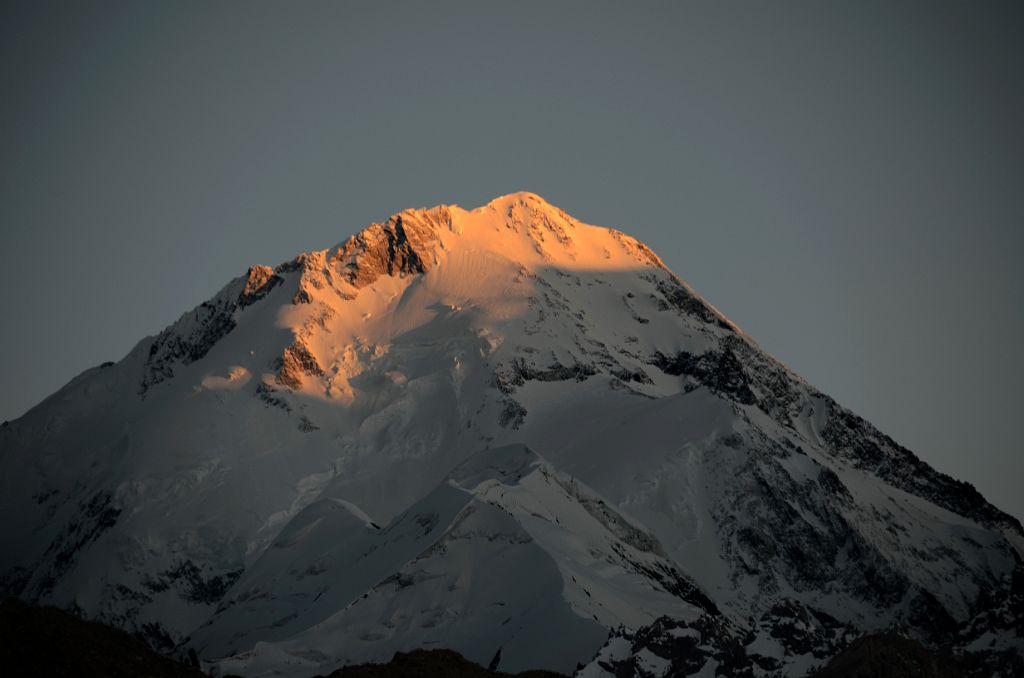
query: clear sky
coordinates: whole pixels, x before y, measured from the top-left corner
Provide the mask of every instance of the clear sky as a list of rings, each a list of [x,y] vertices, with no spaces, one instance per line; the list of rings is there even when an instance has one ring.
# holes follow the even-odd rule
[[[325,248],[402,208],[455,202],[470,208],[514,190],[532,190],[584,221],[621,228],[645,241],[681,276],[793,369],[942,470],[973,483],[995,504],[1023,518],[1024,264],[1024,4],[1018,2],[508,3],[29,1],[0,3],[0,304],[0,419],[15,418],[91,364],[119,359],[144,335],[155,333],[254,263],[277,264],[304,250]]]

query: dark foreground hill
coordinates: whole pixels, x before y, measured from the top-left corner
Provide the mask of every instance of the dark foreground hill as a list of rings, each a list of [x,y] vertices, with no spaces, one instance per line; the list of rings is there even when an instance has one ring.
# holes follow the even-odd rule
[[[442,649],[416,650],[406,653],[398,652],[387,665],[370,663],[344,667],[331,673],[325,678],[406,678],[412,676],[419,678],[490,678],[514,676],[518,678],[565,678],[562,674],[546,671],[533,670],[515,674],[511,674],[491,671],[466,659],[455,651]]]
[[[0,675],[12,678],[54,678],[67,676],[77,678],[202,678],[206,675],[196,669],[154,652],[143,642],[120,630],[101,624],[82,620],[69,613],[50,607],[32,607],[12,597],[0,602]]]

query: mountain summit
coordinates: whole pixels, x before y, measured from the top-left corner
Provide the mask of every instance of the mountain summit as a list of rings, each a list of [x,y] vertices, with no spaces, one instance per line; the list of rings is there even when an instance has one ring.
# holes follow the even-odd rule
[[[617,230],[583,224],[532,193],[514,193],[469,211],[453,205],[401,212],[326,250],[305,253],[276,267],[255,266],[156,336],[143,339],[121,362],[91,368],[0,433],[0,594],[55,605],[142,635],[156,650],[195,653],[221,673],[307,676],[417,648],[451,648],[479,663],[511,672],[537,668],[590,675],[711,675],[804,676],[865,633],[893,629],[961,657],[981,675],[1011,675],[1024,669],[1024,533],[1019,522],[987,503],[971,486],[943,475],[780,364],[670,271],[647,246]]]

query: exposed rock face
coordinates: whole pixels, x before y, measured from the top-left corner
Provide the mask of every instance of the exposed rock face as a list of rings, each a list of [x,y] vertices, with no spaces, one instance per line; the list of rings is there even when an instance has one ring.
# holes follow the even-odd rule
[[[984,678],[990,676],[1015,676],[1024,674],[1024,660],[1014,651],[977,652],[949,642],[926,645],[902,631],[891,631],[859,637],[856,630],[824,613],[791,601],[784,601],[767,612],[745,633],[709,615],[687,625],[665,617],[634,633],[620,632],[612,636],[598,655],[580,674],[582,678],[611,675],[621,677],[718,675],[776,677],[807,674],[811,678],[903,678],[909,676],[924,678]]]
[[[699,356],[695,356],[684,351],[671,358],[665,356],[659,353],[655,355],[651,363],[667,374],[675,376],[687,376],[693,378],[697,383],[733,399],[742,404],[755,404],[755,398],[748,381],[745,371],[734,353],[727,346],[723,352],[710,351]]]
[[[321,376],[325,373],[307,347],[301,343],[296,342],[286,348],[282,356],[281,365],[276,378],[277,383],[293,389],[301,388],[303,375],[314,376]]]
[[[268,266],[252,266],[246,275],[233,281],[216,296],[185,314],[173,325],[162,332],[150,342],[145,361],[144,373],[139,389],[139,395],[144,396],[151,387],[174,377],[176,369],[200,360],[221,340],[237,327],[237,313],[265,298],[274,288],[283,283],[283,278]]]
[[[765,613],[747,630],[732,624],[719,615],[708,614],[688,623],[665,617],[633,633],[622,631],[612,635],[596,658],[582,670],[581,676],[685,676],[698,675],[745,676],[770,676],[789,675],[797,662],[802,670],[828,659],[855,637],[852,629],[826,614],[785,599]]]
[[[735,326],[716,310],[695,294],[680,280],[672,274],[668,279],[649,276],[649,281],[653,283],[659,294],[653,296],[660,311],[672,309],[683,315],[695,317],[706,323],[713,323],[726,330],[735,330]],[[659,258],[656,262],[663,267]]]
[[[274,273],[273,269],[267,266],[258,265],[250,268],[248,272],[244,287],[239,295],[239,306],[244,307],[250,305],[262,299],[276,286],[282,283],[283,279],[278,275]]]
[[[144,396],[152,386],[174,377],[176,364],[190,364],[204,357],[214,345],[235,328],[234,312],[238,309],[238,302],[221,295],[209,302],[205,302],[178,321],[174,329],[167,329],[151,341],[146,362],[146,369],[138,394]]]
[[[424,215],[411,211],[396,215],[384,224],[373,224],[338,247],[330,257],[330,263],[337,268],[348,282],[357,288],[365,287],[382,275],[401,276],[427,272],[433,266],[430,254],[437,239],[437,228],[450,227],[451,219],[450,212],[445,208],[439,208]]]

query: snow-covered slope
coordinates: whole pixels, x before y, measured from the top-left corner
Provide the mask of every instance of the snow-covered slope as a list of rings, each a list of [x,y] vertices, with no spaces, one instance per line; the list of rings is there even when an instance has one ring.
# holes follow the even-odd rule
[[[122,361],[87,371],[0,433],[0,588],[25,598],[60,605],[143,634],[157,648],[191,647],[229,673],[306,675],[416,647],[451,647],[482,663],[498,654],[501,669],[550,668],[567,671],[590,661],[584,672],[695,673],[732,660],[759,675],[801,675],[861,632],[900,624],[927,642],[987,653],[992,668],[1022,653],[1023,535],[1018,522],[989,505],[974,489],[939,473],[781,365],[666,268],[650,249],[618,231],[583,224],[532,194],[518,192],[471,211],[454,206],[403,212],[327,250],[307,253],[273,269],[257,265],[157,336],[145,339]]]
[[[562,476],[526,447],[514,445],[481,452],[459,466],[445,482],[382,529],[356,513],[352,506],[335,499],[319,499],[296,516],[220,604],[221,610],[190,638],[206,656],[230,656],[263,640],[255,649],[225,663],[228,671],[245,674],[268,671],[285,662],[315,671],[322,664],[360,663],[412,647],[447,646],[484,665],[501,649],[504,669],[516,671],[542,665],[568,672],[605,640],[608,628],[643,626],[667,614],[693,620],[714,607],[666,556],[656,538],[631,523],[582,485]]]

